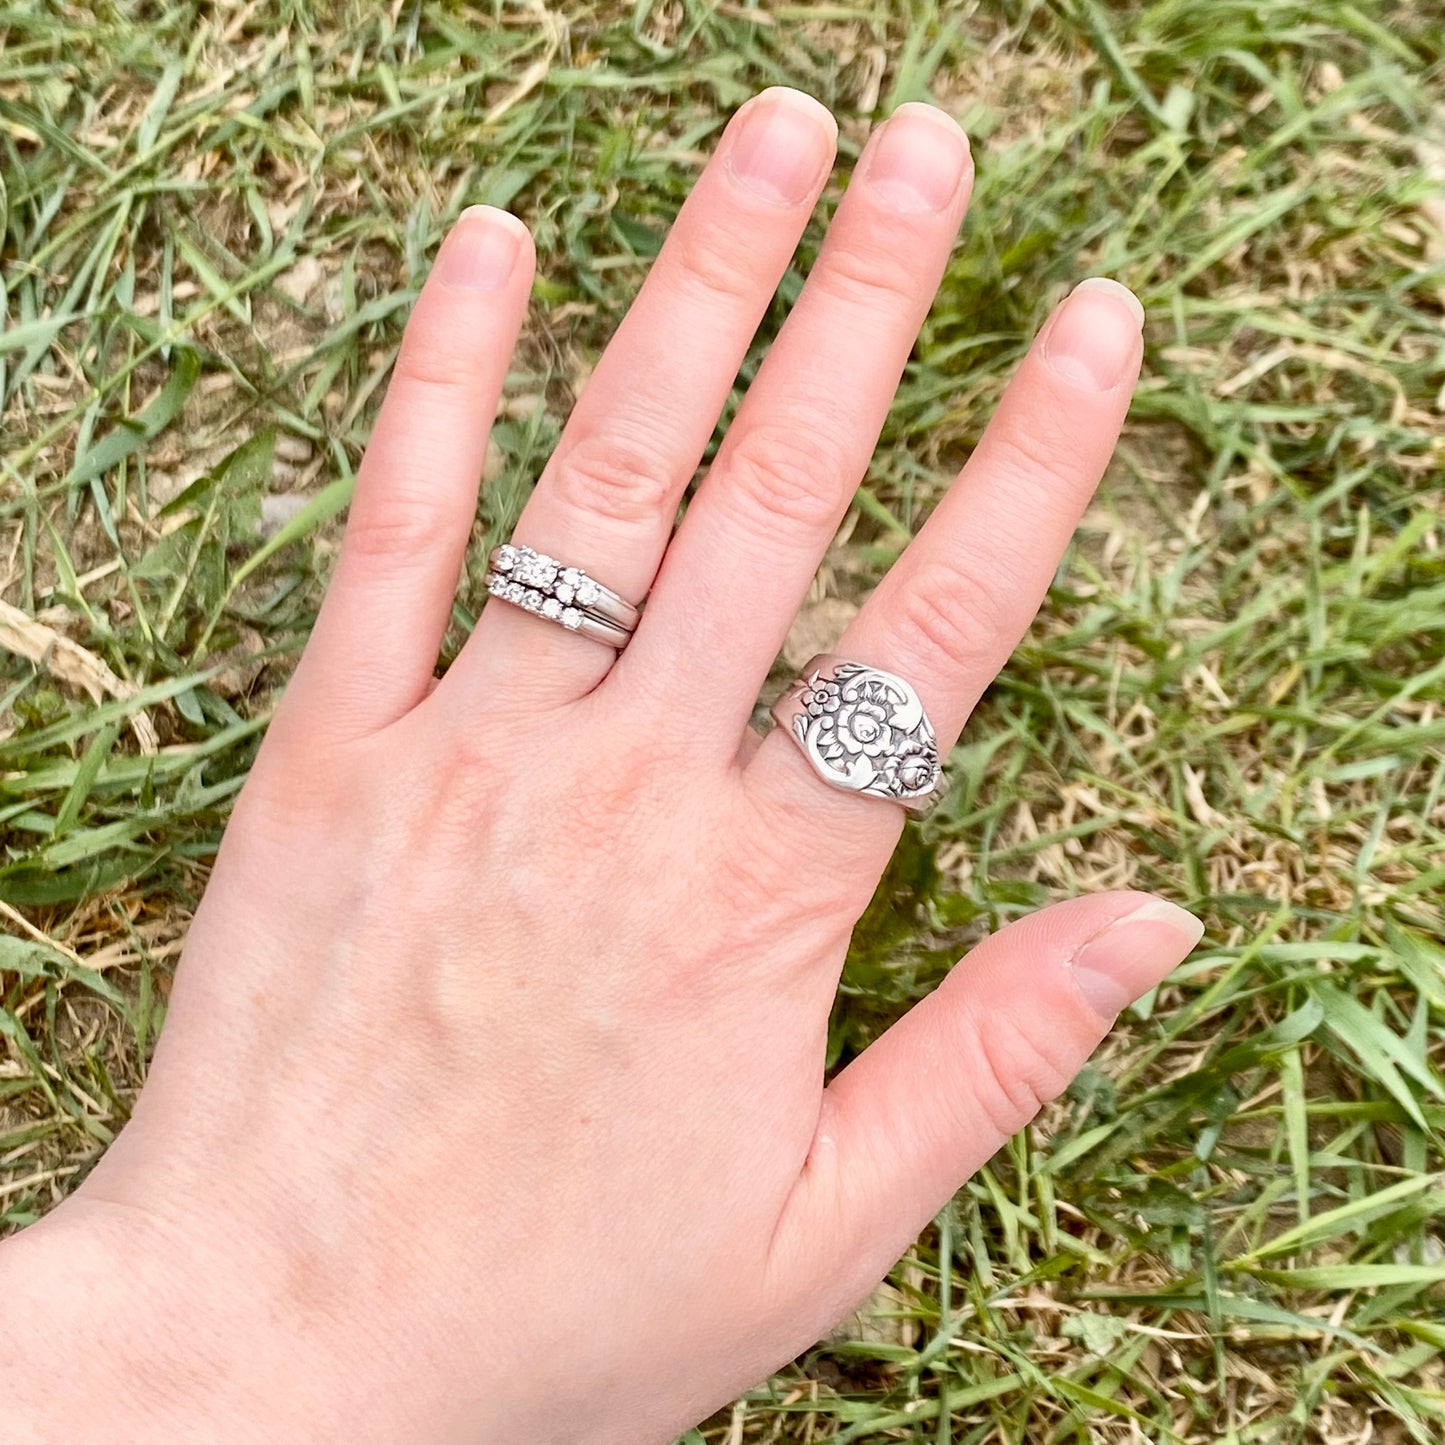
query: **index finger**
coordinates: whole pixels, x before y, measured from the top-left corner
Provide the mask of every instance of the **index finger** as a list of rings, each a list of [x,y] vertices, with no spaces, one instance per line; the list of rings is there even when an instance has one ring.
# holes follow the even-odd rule
[[[1051,316],[1019,369],[972,457],[918,535],[867,601],[835,650],[840,656],[899,675],[914,686],[933,724],[945,759],[972,710],[1031,624],[1082,513],[1091,498],[1117,443],[1141,363],[1143,308],[1134,296],[1116,282],[1097,277],[1081,284]],[[822,782],[781,728],[759,748],[745,771],[762,802],[771,797],[803,815],[812,830],[838,836],[857,861],[860,843],[886,850],[897,837],[903,812],[878,800],[835,792]]]

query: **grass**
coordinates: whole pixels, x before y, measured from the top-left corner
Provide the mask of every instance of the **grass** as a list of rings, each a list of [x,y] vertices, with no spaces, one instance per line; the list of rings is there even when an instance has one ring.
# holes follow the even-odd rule
[[[1052,603],[964,736],[948,807],[906,842],[856,938],[835,1016],[834,1056],[847,1057],[933,984],[973,937],[1048,899],[1103,886],[1157,887],[1204,914],[1206,943],[1176,978],[1132,1013],[1073,1090],[964,1189],[861,1318],[685,1439],[697,1442],[1429,1442],[1445,1435],[1445,858],[1445,103],[1441,4],[1323,0],[778,5],[664,0],[569,5],[0,4],[0,1001],[0,1229],[23,1226],[60,1200],[126,1118],[164,1011],[168,978],[230,803],[314,614],[348,488],[408,306],[444,226],[472,201],[512,206],[536,231],[541,271],[478,516],[478,542],[504,529],[728,112],[765,83],[806,87],[841,116],[840,184],[869,126],[902,99],[935,98],[969,126],[980,168],[974,209],[853,516],[820,575],[816,612],[846,610],[890,562],[971,445],[1032,329],[1073,279],[1103,270],[1132,283],[1149,307],[1147,373],[1118,462],[1058,577]],[[745,382],[812,260],[833,189],[740,379]],[[455,648],[480,602],[476,564],[456,603]]]

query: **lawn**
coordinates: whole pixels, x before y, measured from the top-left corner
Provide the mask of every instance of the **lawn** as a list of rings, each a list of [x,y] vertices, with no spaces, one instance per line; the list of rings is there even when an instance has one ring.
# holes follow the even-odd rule
[[[855,941],[835,1013],[834,1056],[846,1059],[931,986],[976,936],[1043,902],[1103,886],[1160,889],[1207,919],[1201,950],[1122,1026],[1071,1091],[964,1188],[860,1317],[685,1440],[689,1442],[1438,1442],[1445,1434],[1445,313],[1445,5],[1336,0],[834,4],[598,0],[596,4],[0,3],[0,1231],[25,1226],[66,1195],[126,1118],[163,1017],[169,978],[228,810],[316,609],[352,478],[411,301],[446,224],[474,201],[512,207],[537,235],[539,281],[493,449],[449,649],[476,617],[486,545],[506,528],[728,113],[763,84],[790,83],[822,97],[842,123],[839,170],[741,377],[740,392],[801,282],[864,135],[900,100],[933,98],[969,128],[980,175],[972,212],[858,502],[824,565],[792,651],[833,629],[903,546],[977,436],[1027,338],[1074,279],[1102,271],[1132,284],[1149,308],[1145,374],[1122,449],[1037,625],[964,734],[946,807],[908,836]]]

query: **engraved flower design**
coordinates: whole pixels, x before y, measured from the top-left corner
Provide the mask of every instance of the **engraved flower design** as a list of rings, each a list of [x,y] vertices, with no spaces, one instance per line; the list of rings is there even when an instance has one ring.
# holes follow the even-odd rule
[[[862,757],[877,758],[893,746],[894,730],[890,724],[891,711],[885,699],[873,689],[864,686],[841,695],[836,709],[823,718],[819,731],[819,746],[824,755],[833,761]]]
[[[820,659],[832,663],[825,678],[822,668],[805,671],[790,698],[796,698],[789,722],[796,739],[825,779],[839,787],[897,800],[910,807],[931,804],[942,790],[943,781],[936,740],[919,698],[905,681],[893,675],[855,663]]]
[[[841,690],[836,682],[822,680],[815,672],[799,698],[801,703],[811,717],[817,718],[826,713],[836,712],[841,702]]]
[[[917,740],[909,739],[900,746],[892,763],[892,771],[898,787],[902,792],[910,795],[925,792],[933,786],[937,777],[938,768],[929,750]]]

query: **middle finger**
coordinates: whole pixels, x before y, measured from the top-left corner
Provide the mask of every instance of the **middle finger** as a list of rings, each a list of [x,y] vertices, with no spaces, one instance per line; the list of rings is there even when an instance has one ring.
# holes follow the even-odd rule
[[[870,139],[803,292],[760,369],[669,549],[637,633],[614,673],[611,685],[669,686],[668,714],[695,740],[725,756],[735,753],[759,689],[833,534],[864,476],[920,325],[932,303],[967,203],[973,172],[966,136],[949,115],[927,104],[902,105]],[[680,674],[689,678],[685,688],[670,687]]]

